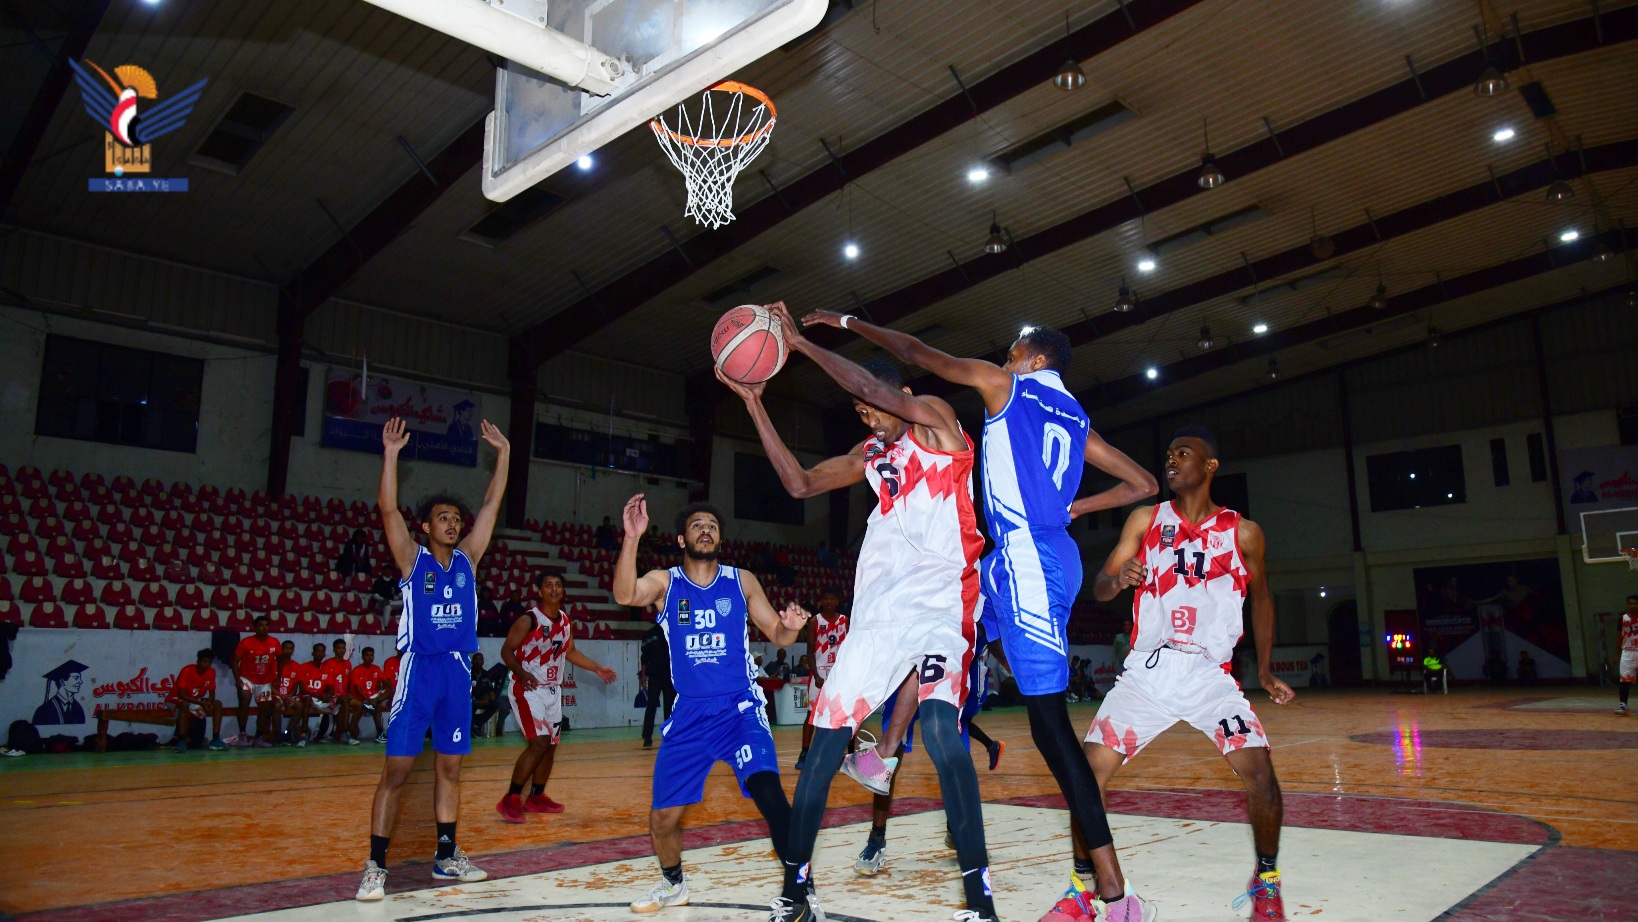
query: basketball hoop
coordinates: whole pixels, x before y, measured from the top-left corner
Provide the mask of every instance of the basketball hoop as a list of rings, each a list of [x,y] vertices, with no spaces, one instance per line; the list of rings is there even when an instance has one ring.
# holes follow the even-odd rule
[[[724,81],[711,86],[702,94],[697,113],[689,113],[686,103],[676,107],[676,129],[665,124],[662,115],[650,121],[650,127],[673,165],[684,175],[687,194],[685,214],[714,229],[732,221],[733,184],[739,172],[760,154],[769,142],[777,113],[773,102],[761,91],[736,81]]]
[[[1638,572],[1638,548],[1623,548],[1622,551],[1626,558],[1630,571]]]

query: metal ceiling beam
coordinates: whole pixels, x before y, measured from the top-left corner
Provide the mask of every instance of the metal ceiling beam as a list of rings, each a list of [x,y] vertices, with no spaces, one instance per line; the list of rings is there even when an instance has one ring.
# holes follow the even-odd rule
[[[741,210],[732,224],[682,243],[686,256],[669,249],[535,327],[530,333],[544,358],[560,353],[790,217],[841,189],[849,179],[856,180],[980,115],[1050,81],[1067,53],[1084,62],[1194,6],[1201,0],[1132,0],[1119,9],[1024,57],[858,147]]]
[[[1560,175],[1571,180],[1585,175],[1638,166],[1638,137],[1587,149],[1584,156],[1556,170],[1547,158],[1503,175],[1490,174],[1479,183],[1333,233],[1334,254],[1323,261],[1314,257],[1307,243],[1140,300],[1137,309],[1129,313],[1107,312],[1060,328],[1077,347],[1176,312],[1253,286],[1257,279],[1278,279],[1334,261],[1348,254],[1368,250],[1386,241],[1408,235],[1543,188]],[[923,375],[913,379],[917,392],[946,396],[961,389],[942,380]],[[1265,292],[1282,287],[1276,282],[1262,286]]]
[[[1391,119],[1454,92],[1470,93],[1486,58],[1476,50],[1420,71],[1417,79],[1409,78],[1282,130],[1215,159],[1230,182]],[[1017,241],[1028,260],[1009,254],[981,256],[867,302],[875,323],[887,325],[1044,256],[1089,239],[1141,217],[1135,196],[1126,195]],[[1593,17],[1566,22],[1522,34],[1517,41],[1493,44],[1490,54],[1510,69],[1519,65],[1519,47],[1531,64],[1591,51],[1609,44],[1638,39],[1638,3],[1601,14],[1602,35]],[[1191,166],[1138,192],[1148,213],[1208,193],[1197,186],[1198,165]],[[816,330],[814,340],[829,347],[848,341],[848,337],[832,329]]]
[[[58,49],[53,63],[43,79],[27,112],[23,118],[0,166],[0,218],[4,217],[45,135],[50,122],[62,101],[72,80],[68,61],[82,57],[111,0],[83,0]],[[27,31],[29,24],[18,22],[20,27]]]
[[[1428,310],[1438,305],[1552,272],[1591,259],[1599,239],[1618,250],[1638,245],[1638,231],[1613,230],[1597,235],[1589,235],[1533,255],[1506,262],[1392,296],[1387,309],[1377,310],[1363,306],[1157,367],[1160,375],[1151,382],[1144,373],[1135,373],[1082,391],[1077,397],[1088,410],[1107,407],[1123,400],[1131,400],[1186,380],[1355,329],[1368,327],[1386,319]]]

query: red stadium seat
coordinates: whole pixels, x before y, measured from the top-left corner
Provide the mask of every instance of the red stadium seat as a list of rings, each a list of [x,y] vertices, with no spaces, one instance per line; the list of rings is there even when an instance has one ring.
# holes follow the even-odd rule
[[[85,543],[100,539],[102,534],[100,527],[92,519],[83,519],[72,524],[70,536],[74,541]]]
[[[175,505],[178,510],[190,515],[200,514],[208,511],[206,503],[193,494],[175,497]]]
[[[54,584],[42,576],[31,576],[23,581],[20,587],[18,595],[20,601],[33,604],[57,601],[57,594]]]
[[[254,630],[254,616],[250,611],[238,610],[227,614],[223,622],[225,628],[242,632],[249,632]]]
[[[15,494],[0,488],[0,517],[15,515],[21,517],[24,511],[23,506]]]
[[[95,511],[89,506],[83,502],[76,499],[64,504],[60,516],[64,521],[73,524],[90,519],[94,519]]]
[[[108,526],[104,536],[111,544],[120,545],[136,540],[136,535],[134,531],[127,523],[117,522]]]
[[[195,495],[202,499],[208,500],[220,497],[222,494],[217,486],[210,484],[203,484],[195,491]]]
[[[146,514],[151,520],[152,514],[149,508],[146,499],[135,487],[122,491],[115,489],[115,495],[120,505],[132,511],[133,520],[138,514]]]
[[[162,578],[167,582],[186,585],[193,583],[194,579],[191,568],[181,559],[175,559],[165,565]]]
[[[122,581],[111,581],[104,584],[99,594],[99,603],[113,608],[117,608],[134,604],[134,594],[129,584]]]
[[[198,576],[199,582],[206,586],[223,587],[229,584],[229,574],[225,571],[215,562],[207,559],[202,561],[199,567]],[[203,550],[195,553],[204,554]]]
[[[132,527],[139,529],[157,528],[157,519],[146,506],[132,509],[128,520]]]
[[[151,559],[160,566],[166,566],[175,561],[182,560],[185,555],[174,545],[166,541],[152,550]]]
[[[188,520],[188,525],[201,535],[208,535],[219,528],[216,517],[204,512],[195,512]]]
[[[47,497],[42,496],[33,499],[27,506],[26,512],[30,518],[37,519],[57,516],[57,508],[55,503]]]
[[[161,514],[158,521],[161,528],[173,533],[172,538],[173,543],[181,544],[178,533],[188,528],[188,518],[174,509]]]
[[[334,615],[338,610],[334,597],[330,593],[323,591],[318,591],[310,594],[308,601],[308,608],[316,614],[322,616]]]
[[[268,615],[271,631],[277,633],[313,633],[302,626],[297,619],[293,619],[284,613],[276,611]]]
[[[101,474],[89,471],[87,471],[79,478],[78,483],[83,489],[88,490],[106,486],[106,482]]]
[[[275,529],[275,534],[286,542],[293,542],[301,536],[300,529],[297,523],[291,519],[284,519],[279,521]]]
[[[15,598],[11,580],[0,576],[0,601],[13,601]]]
[[[116,492],[122,492],[136,489],[136,483],[134,479],[127,475],[116,475],[109,483],[110,488]]]
[[[110,526],[125,522],[124,512],[117,505],[109,503],[99,506],[95,517],[99,524]]]
[[[239,593],[231,587],[224,585],[219,585],[212,593],[210,597],[210,607],[219,610],[229,610],[241,608]]]
[[[73,553],[67,553],[55,559],[52,569],[52,575],[61,578],[83,581],[90,574],[83,558]]]
[[[76,606],[94,602],[96,597],[96,592],[93,586],[84,578],[70,579],[64,583],[60,595],[60,599],[65,605]]]
[[[172,603],[169,591],[163,584],[156,582],[149,582],[143,586],[138,595],[138,604],[148,608],[156,608],[170,606]]]
[[[22,609],[14,601],[0,601],[0,624],[9,624],[22,627],[25,623]]]
[[[142,556],[138,556],[133,560],[127,561],[128,571],[128,578],[134,582],[154,583],[161,579],[161,574],[156,564]]]
[[[17,512],[12,512],[0,517],[0,535],[8,536],[29,535],[28,522],[22,514]]]
[[[289,572],[279,564],[275,563],[266,570],[261,572],[260,584],[275,591],[290,589],[292,583]]]
[[[197,585],[189,584],[180,587],[176,594],[174,603],[177,608],[190,611],[205,607],[206,601],[202,590]]]
[[[235,533],[232,539],[232,546],[242,553],[251,554],[264,550],[263,544],[266,539],[253,535],[250,531],[246,530]]]
[[[229,583],[244,588],[258,587],[262,585],[262,581],[255,571],[241,561],[229,573]]]
[[[218,528],[212,528],[205,532],[202,542],[202,546],[211,551],[218,553],[231,547],[231,543],[226,533]]]
[[[73,627],[83,629],[109,629],[110,625],[108,615],[105,609],[94,603],[80,605],[73,615],[72,622]]]
[[[140,489],[142,493],[148,496],[152,496],[162,494],[166,492],[166,488],[162,481],[151,477],[144,480],[140,485]]]
[[[136,538],[148,547],[158,547],[168,542],[168,536],[156,525],[151,524],[140,527]],[[136,529],[139,524],[134,521],[130,524]]]
[[[12,564],[12,569],[17,575],[32,577],[43,577],[49,573],[49,568],[44,557],[34,550],[26,550],[21,553],[13,555]]]
[[[318,573],[302,567],[297,572],[293,584],[294,588],[304,591],[314,591],[320,588],[322,581]]]
[[[148,617],[142,609],[134,605],[127,605],[114,610],[112,622],[112,628],[120,630],[146,630],[150,627]]]
[[[370,611],[367,599],[360,594],[348,592],[340,595],[338,601],[338,611],[355,616],[362,616]]]
[[[245,608],[257,614],[267,614],[273,610],[273,599],[271,593],[265,588],[258,587],[250,590],[245,596]]]
[[[266,538],[272,536],[275,532],[275,525],[270,519],[262,518],[256,518],[251,521],[249,528],[250,533],[259,538]]]
[[[206,608],[192,613],[184,629],[182,613],[173,608],[162,609],[160,613],[170,618],[174,617],[177,627],[173,628],[169,626],[169,622],[162,628],[159,622],[159,614],[155,619],[154,629],[164,629],[203,631],[213,631],[223,628],[222,616],[217,612]]]
[[[35,520],[33,531],[36,537],[42,539],[48,539],[58,537],[67,537],[68,529],[62,520],[54,516],[49,516]]]
[[[203,571],[207,566],[214,567],[219,574],[222,570],[216,564],[213,553],[202,547],[195,547],[188,550],[184,558],[187,565],[199,574],[199,578],[203,580]]]
[[[324,632],[338,634],[345,634],[354,632],[352,620],[349,616],[339,613],[333,613],[325,619]]]
[[[62,606],[54,602],[43,602],[34,606],[29,618],[29,626],[35,628],[66,628],[70,626],[66,613]]]
[[[305,610],[306,606],[301,594],[292,589],[286,589],[278,596],[274,609],[288,613],[293,613]]]
[[[224,572],[230,573],[241,564],[241,560],[239,552],[233,549],[229,548],[215,553],[216,561],[220,565]]]
[[[301,536],[311,542],[316,544],[326,540],[327,536],[325,527],[315,521],[304,526],[301,530]]]

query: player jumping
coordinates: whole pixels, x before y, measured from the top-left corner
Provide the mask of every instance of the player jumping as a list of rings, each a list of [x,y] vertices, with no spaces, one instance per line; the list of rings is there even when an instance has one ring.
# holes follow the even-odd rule
[[[1134,588],[1134,635],[1123,673],[1105,698],[1086,737],[1086,754],[1103,789],[1123,764],[1179,719],[1211,737],[1246,787],[1257,864],[1247,892],[1234,903],[1252,902],[1252,920],[1284,920],[1277,856],[1283,807],[1264,729],[1226,666],[1243,631],[1243,601],[1250,590],[1260,686],[1281,706],[1293,700],[1294,692],[1269,669],[1276,615],[1264,568],[1265,536],[1259,527],[1235,511],[1215,505],[1209,490],[1218,465],[1218,445],[1209,430],[1187,426],[1176,434],[1167,451],[1165,475],[1174,500],[1134,510],[1094,584],[1094,595],[1105,603],[1127,588]]]
[[[771,904],[770,922],[807,922],[823,916],[812,892],[809,865],[830,788],[856,730],[912,673],[918,677],[922,738],[936,769],[961,869],[967,908],[956,915],[967,922],[995,919],[976,774],[958,730],[980,592],[976,564],[983,547],[970,494],[974,451],[949,404],[933,396],[912,396],[890,365],[866,369],[803,338],[782,303],[768,306],[782,321],[788,347],[811,358],[854,398],[855,409],[872,434],[850,452],[805,469],[781,440],[761,402],[763,384],[745,385],[717,375],[744,400],[766,452],[789,494],[800,499],[866,481],[876,497],[858,558],[851,626],[824,687],[812,702],[810,719],[816,728],[806,764],[796,788],[783,891]]]
[[[636,575],[639,544],[650,523],[643,493],[630,498],[623,511],[624,539],[614,573],[613,594],[619,604],[640,608],[661,605],[656,617],[668,641],[671,676],[679,697],[674,710],[661,729],[662,741],[654,768],[650,822],[651,839],[663,876],[646,895],[630,903],[633,912],[646,913],[690,902],[681,862],[681,819],[687,806],[702,801],[707,776],[717,760],[731,763],[745,797],[752,798],[768,826],[775,852],[784,860],[791,810],[778,775],[778,759],[749,646],[748,623],[752,623],[778,647],[789,647],[799,636],[810,615],[794,603],[777,613],[753,573],[717,563],[722,544],[722,515],[707,503],[686,506],[675,519],[683,565]]]
[[[471,655],[477,651],[477,565],[488,548],[506,485],[510,447],[504,435],[486,420],[481,425],[481,438],[498,452],[484,500],[465,539],[460,538],[467,515],[461,502],[443,493],[425,500],[416,514],[427,541],[423,548],[411,535],[398,505],[397,458],[410,439],[403,419],[394,418],[383,427],[384,459],[378,499],[387,544],[400,573],[403,608],[399,618],[396,647],[402,657],[391,707],[383,771],[372,802],[370,857],[355,898],[364,902],[384,899],[387,850],[402,791],[430,726],[435,752],[434,809],[437,837],[433,879],[472,882],[487,878],[456,844],[461,763],[471,749]]]
[[[544,794],[554,761],[562,718],[561,689],[565,661],[593,672],[607,684],[617,679],[615,671],[594,661],[575,647],[570,617],[561,609],[565,589],[560,574],[546,570],[537,577],[538,604],[514,621],[503,644],[500,658],[514,676],[511,689],[514,713],[528,743],[516,761],[507,793],[495,808],[505,822],[524,823],[527,813],[560,813],[565,807]],[[533,781],[527,801],[522,798],[522,785]]]
[[[1076,860],[1068,892],[1045,918],[1056,921],[1082,918],[1092,912],[1086,884],[1093,871],[1112,920],[1149,918],[1153,915],[1135,895],[1129,898],[1095,780],[1082,755],[1067,710],[1069,616],[1082,582],[1080,551],[1066,530],[1074,517],[1135,502],[1159,491],[1154,477],[1092,430],[1089,418],[1060,378],[1072,358],[1071,344],[1061,332],[1045,327],[1026,328],[1009,349],[1004,364],[954,357],[901,333],[833,312],[815,312],[802,319],[805,326],[821,324],[847,329],[950,382],[974,388],[985,402],[986,416],[982,445],[986,523],[996,546],[982,563],[984,595],[996,606],[1002,644],[1027,708],[1033,741],[1056,780],[1075,823],[1091,832],[1092,861]],[[1084,463],[1122,481],[1109,489],[1076,500]],[[898,741],[886,732],[876,752],[861,752],[855,774],[869,779]]]

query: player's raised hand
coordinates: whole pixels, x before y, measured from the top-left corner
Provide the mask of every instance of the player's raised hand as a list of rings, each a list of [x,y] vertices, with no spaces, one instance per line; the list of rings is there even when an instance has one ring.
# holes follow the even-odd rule
[[[614,683],[617,679],[617,675],[614,669],[603,667],[595,671],[598,676],[606,684]]]
[[[384,426],[382,437],[385,450],[390,453],[397,453],[406,445],[409,439],[406,423],[402,418],[393,417]]]
[[[736,381],[724,375],[719,367],[714,370],[717,379],[748,403],[759,401],[765,389],[766,382],[760,382],[752,384],[748,384]]]
[[[499,452],[508,452],[510,447],[509,441],[501,431],[487,420],[482,420],[480,428],[480,435],[483,440]]]
[[[626,535],[628,539],[640,538],[647,530],[649,523],[649,517],[644,494],[640,493],[630,498],[623,508],[623,523]]]
[[[783,337],[788,348],[794,350],[798,344],[806,340],[801,332],[801,328],[789,311],[783,301],[768,304],[764,306],[779,324]]]
[[[799,631],[805,626],[811,616],[809,612],[793,601],[780,612],[779,616],[782,624],[789,629]]]
[[[1117,577],[1117,583],[1120,588],[1134,588],[1143,584],[1147,577],[1147,569],[1137,558],[1133,558],[1123,565]]]
[[[1288,684],[1276,677],[1271,673],[1260,673],[1259,678],[1260,683],[1275,703],[1282,706],[1290,703],[1295,697],[1294,691]]]
[[[803,327],[821,325],[842,328],[842,318],[847,315],[837,312],[820,310],[812,312],[804,316],[801,321]]]

